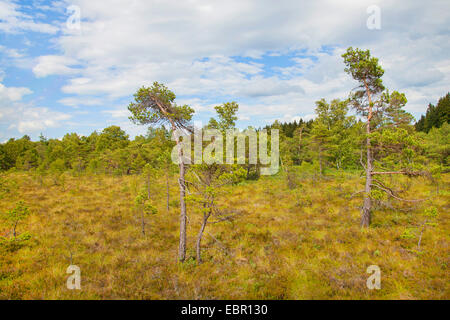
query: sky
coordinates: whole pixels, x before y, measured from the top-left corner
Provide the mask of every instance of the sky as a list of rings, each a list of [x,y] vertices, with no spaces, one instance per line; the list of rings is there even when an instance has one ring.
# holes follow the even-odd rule
[[[127,107],[139,87],[151,85],[155,81],[165,83],[177,96],[177,104],[189,104],[196,112],[194,119],[206,123],[214,114],[214,106],[231,100],[240,104],[237,126],[243,128],[250,126],[261,127],[276,120],[285,121],[314,118],[315,101],[323,98],[330,100],[336,98],[345,99],[357,83],[345,73],[341,54],[350,46],[371,50],[385,70],[384,83],[389,89],[406,93],[408,102],[405,108],[417,118],[425,112],[429,103],[434,103],[449,91],[450,69],[450,0],[420,1],[342,0],[338,1],[194,0],[122,0],[24,1],[0,0],[0,142],[28,135],[35,141],[41,134],[49,138],[61,138],[72,131],[84,136],[112,125],[118,125],[132,137],[146,132],[146,128],[130,122]]]

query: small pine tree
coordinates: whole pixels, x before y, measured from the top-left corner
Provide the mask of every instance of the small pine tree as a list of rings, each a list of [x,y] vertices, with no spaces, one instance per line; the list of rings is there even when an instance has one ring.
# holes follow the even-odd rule
[[[14,238],[15,239],[17,238],[17,234],[16,231],[18,223],[26,218],[30,213],[29,209],[23,201],[19,201],[14,209],[10,210],[5,214],[5,218],[8,222],[12,224],[12,230]]]

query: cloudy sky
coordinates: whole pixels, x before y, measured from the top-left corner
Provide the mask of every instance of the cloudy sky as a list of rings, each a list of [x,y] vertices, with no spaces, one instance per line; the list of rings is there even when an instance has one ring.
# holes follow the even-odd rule
[[[434,103],[450,89],[450,1],[409,1],[345,0],[336,1],[192,0],[116,0],[26,1],[0,0],[0,142],[27,134],[36,139],[41,132],[48,137],[59,138],[69,131],[85,135],[113,124],[122,126],[131,136],[145,132],[144,128],[133,125],[128,119],[127,106],[138,87],[157,81],[165,83],[176,93],[178,104],[190,104],[196,111],[196,119],[205,122],[213,115],[213,106],[226,101],[237,101],[240,105],[238,126],[242,128],[249,125],[260,126],[278,119],[288,121],[302,117],[308,119],[314,115],[314,101],[320,99],[345,98],[355,84],[344,71],[341,55],[349,45],[369,50],[378,57],[385,70],[384,82],[390,89],[405,92],[409,100],[406,109],[416,117],[425,112],[428,103]],[[379,29],[366,26],[376,26],[376,7],[380,10]]]

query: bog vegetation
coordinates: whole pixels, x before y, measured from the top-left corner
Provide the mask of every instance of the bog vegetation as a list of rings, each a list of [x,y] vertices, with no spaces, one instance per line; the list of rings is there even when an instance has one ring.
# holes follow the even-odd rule
[[[158,82],[138,90],[128,108],[133,123],[149,126],[147,134],[131,139],[119,126],[112,126],[86,136],[68,133],[61,140],[42,137],[36,143],[26,136],[0,144],[0,298],[5,299],[117,299],[318,299],[425,298],[448,299],[449,229],[449,131],[450,93],[444,96],[417,122],[403,109],[408,100],[404,94],[384,87],[382,80],[384,71],[369,51],[349,48],[343,56],[344,68],[359,85],[346,99],[318,100],[315,107],[317,117],[307,122],[275,123],[265,128],[280,130],[280,171],[272,176],[260,176],[261,164],[177,164],[173,164],[171,154],[174,149],[179,160],[184,157],[179,138],[171,139],[176,128],[192,133],[191,121],[194,111],[188,105],[176,105],[176,96],[170,89]],[[221,132],[235,128],[239,106],[237,102],[227,102],[215,108],[217,115],[206,126]],[[65,270],[71,263],[80,267],[82,290],[67,290]],[[368,290],[366,268],[378,264],[382,273],[382,290]]]

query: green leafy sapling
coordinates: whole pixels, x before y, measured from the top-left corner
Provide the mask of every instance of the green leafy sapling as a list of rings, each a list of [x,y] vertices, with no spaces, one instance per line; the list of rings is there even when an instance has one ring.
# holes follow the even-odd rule
[[[429,226],[434,226],[438,223],[436,223],[436,218],[438,217],[438,213],[436,207],[430,207],[425,210],[424,214],[423,214],[425,218],[424,221],[421,226],[421,231],[419,237],[417,249],[420,253],[422,237],[426,227]]]
[[[6,220],[12,225],[12,230],[14,239],[18,238],[17,237],[17,231],[16,233],[17,226],[19,222],[24,220],[30,213],[29,209],[23,201],[19,201],[14,209],[8,211],[5,216]]]
[[[145,192],[141,192],[135,199],[135,208],[139,211],[141,215],[141,219],[142,233],[145,237],[145,215],[156,214],[157,212],[157,208],[150,203]]]
[[[426,208],[422,215],[423,215],[424,219],[420,225],[416,227],[410,227],[406,228],[400,238],[405,239],[413,239],[418,238],[417,246],[417,250],[411,250],[412,252],[421,253],[421,246],[424,233],[427,227],[433,227],[437,225],[437,221],[438,213],[436,207],[430,207]]]

